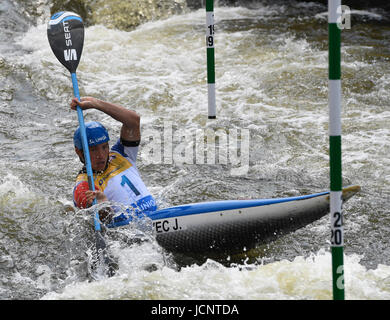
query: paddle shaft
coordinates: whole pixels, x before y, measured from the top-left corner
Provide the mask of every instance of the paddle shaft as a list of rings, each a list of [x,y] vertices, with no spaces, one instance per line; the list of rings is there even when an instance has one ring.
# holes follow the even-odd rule
[[[98,210],[94,210],[94,217],[95,239],[97,254],[97,258],[99,262],[97,266],[98,268],[98,274],[101,274],[105,272],[110,276],[114,276],[115,272],[113,268],[113,263],[107,254],[106,249],[106,244],[103,236],[101,230],[101,225]],[[89,150],[85,126],[83,114],[83,111],[80,106],[77,106],[77,112],[80,129],[81,136],[85,162],[87,173],[89,188],[90,190],[94,191],[95,189],[92,166],[91,165]],[[73,86],[74,96],[80,101],[80,97],[78,83],[76,73],[72,71],[71,76]],[[96,197],[93,201],[92,205],[97,204]]]
[[[77,111],[78,119],[82,141],[83,150],[88,180],[89,190],[95,191],[94,181],[93,176],[93,172],[91,164],[88,144],[83,114],[83,111],[80,106],[77,106]],[[76,74],[75,72],[71,74],[72,83],[73,87],[74,95],[80,102],[80,97],[78,83]],[[94,215],[94,223],[95,231],[101,231],[101,227],[98,212],[96,211]],[[92,205],[96,205],[96,197],[93,201]]]

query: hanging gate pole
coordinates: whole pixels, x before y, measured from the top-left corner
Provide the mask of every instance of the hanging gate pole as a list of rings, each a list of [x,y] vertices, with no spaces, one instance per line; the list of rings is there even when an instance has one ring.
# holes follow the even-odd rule
[[[344,255],[343,251],[344,243],[343,224],[342,201],[342,167],[341,144],[341,31],[337,23],[340,21],[341,7],[341,0],[328,0],[328,19],[329,53],[329,95],[328,99],[329,107],[329,145],[330,167],[330,203],[331,225],[331,242],[332,264],[333,296],[333,300],[344,300]]]
[[[206,0],[206,36],[207,58],[207,71],[208,93],[208,119],[216,119],[216,110],[215,87],[215,64],[214,41],[214,0]]]

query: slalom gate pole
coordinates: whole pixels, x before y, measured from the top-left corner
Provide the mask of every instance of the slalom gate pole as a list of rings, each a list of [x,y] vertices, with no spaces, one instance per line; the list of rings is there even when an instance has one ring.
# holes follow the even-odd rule
[[[207,71],[208,93],[208,119],[216,119],[216,109],[215,86],[215,63],[214,40],[214,0],[206,0],[206,36],[207,58]]]
[[[337,23],[340,21],[341,13],[341,0],[328,0],[328,12],[329,70],[329,84],[328,82],[329,94],[328,100],[329,108],[329,146],[330,168],[330,203],[331,225],[331,242],[332,264],[333,300],[344,300],[344,255],[343,251],[344,243],[343,224],[342,201],[342,166],[341,143],[341,31]]]

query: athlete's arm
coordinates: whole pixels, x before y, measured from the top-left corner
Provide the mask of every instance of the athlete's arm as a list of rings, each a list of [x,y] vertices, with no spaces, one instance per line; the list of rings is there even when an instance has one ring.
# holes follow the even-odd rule
[[[80,102],[77,98],[73,98],[71,102],[71,109],[76,110],[77,104],[84,110],[93,108],[102,111],[116,120],[122,123],[121,133],[120,135],[121,139],[131,142],[140,141],[140,116],[134,111],[127,109],[123,106],[100,100],[93,97],[82,97]]]

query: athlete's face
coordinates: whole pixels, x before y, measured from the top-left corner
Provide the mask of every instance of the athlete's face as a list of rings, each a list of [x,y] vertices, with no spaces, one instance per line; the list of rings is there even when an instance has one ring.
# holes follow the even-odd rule
[[[109,154],[109,146],[108,142],[106,142],[101,144],[94,146],[89,147],[90,156],[92,169],[97,171],[101,171],[105,169]]]
[[[92,169],[96,171],[102,171],[105,169],[109,154],[109,146],[108,142],[107,142],[94,146],[89,147],[90,158],[91,162]],[[80,149],[75,148],[76,152],[83,161],[84,159],[83,150],[78,150]]]

